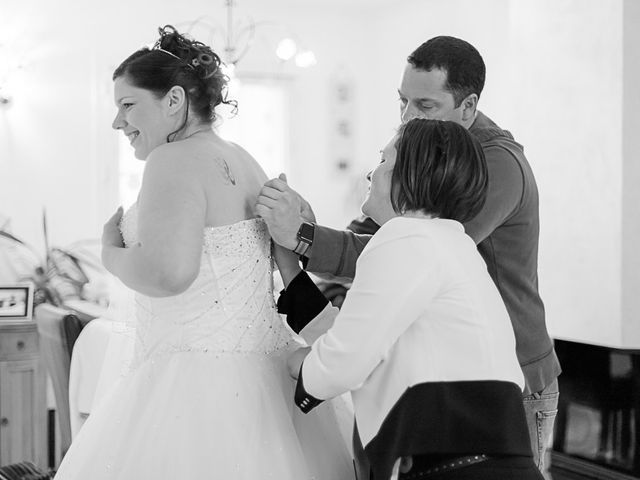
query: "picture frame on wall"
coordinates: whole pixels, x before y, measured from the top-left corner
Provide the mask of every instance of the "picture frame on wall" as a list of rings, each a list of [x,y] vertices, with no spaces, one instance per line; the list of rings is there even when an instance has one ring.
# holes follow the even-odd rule
[[[34,291],[34,284],[27,282],[22,283],[8,284],[0,284],[0,323],[7,322],[28,322],[32,320]]]

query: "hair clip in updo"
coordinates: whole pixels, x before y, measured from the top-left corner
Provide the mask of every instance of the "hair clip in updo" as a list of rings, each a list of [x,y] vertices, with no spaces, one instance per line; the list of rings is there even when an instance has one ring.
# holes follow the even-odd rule
[[[150,50],[158,51],[168,55],[182,62],[183,62],[183,65],[192,69],[194,69],[194,66],[190,64],[186,63],[179,57],[173,53],[162,48],[156,43],[156,45]]]
[[[204,68],[204,72],[207,73],[203,78],[209,78],[215,74],[216,68],[214,68],[209,72],[209,68],[214,62],[213,56],[207,53],[200,53],[191,60],[191,65],[194,67],[202,66]]]
[[[202,66],[207,67],[213,63],[213,57],[210,55],[206,53],[201,53],[196,57],[191,60],[191,64],[195,67],[202,65]]]

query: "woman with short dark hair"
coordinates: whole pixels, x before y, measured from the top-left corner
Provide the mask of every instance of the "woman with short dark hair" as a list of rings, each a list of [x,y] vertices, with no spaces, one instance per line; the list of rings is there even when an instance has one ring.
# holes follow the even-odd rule
[[[543,478],[534,465],[521,398],[524,378],[516,356],[514,333],[504,304],[471,237],[467,236],[461,223],[471,217],[483,206],[487,188],[487,169],[479,143],[461,126],[453,122],[417,119],[409,121],[383,150],[380,165],[367,176],[372,184],[361,211],[381,225],[358,259],[355,280],[337,317],[306,275],[295,269],[284,273],[286,289],[279,302],[280,310],[288,315],[288,323],[313,345],[310,351],[301,349],[290,357],[290,372],[299,378],[295,398],[300,409],[307,413],[326,399],[351,391],[355,410],[354,448],[359,479],[388,480],[394,473],[405,479],[445,478],[450,479],[532,480]],[[324,307],[320,314],[311,321],[311,314]]]
[[[483,151],[479,143],[460,125],[450,122],[424,120],[411,122],[402,126],[396,143],[397,157],[402,158],[402,162],[396,162],[391,180],[391,189],[390,196],[391,204],[396,212],[420,212],[429,216],[455,220],[463,223],[476,216],[485,202],[488,178],[486,164]]]

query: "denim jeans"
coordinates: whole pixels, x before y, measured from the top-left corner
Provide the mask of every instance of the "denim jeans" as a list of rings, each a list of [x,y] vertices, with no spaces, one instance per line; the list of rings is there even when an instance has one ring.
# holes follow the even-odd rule
[[[558,384],[557,379],[541,391],[523,397],[523,401],[533,452],[533,458],[535,463],[546,478],[550,478],[547,472],[548,462],[546,458],[547,454],[547,449],[552,445],[554,424],[557,413],[559,394]]]

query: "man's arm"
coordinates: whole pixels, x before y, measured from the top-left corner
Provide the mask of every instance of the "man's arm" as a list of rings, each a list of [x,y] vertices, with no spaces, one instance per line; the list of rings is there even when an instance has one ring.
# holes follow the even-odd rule
[[[278,244],[290,250],[294,250],[298,244],[297,233],[302,223],[306,221],[315,222],[312,211],[308,203],[295,191],[288,186],[285,176],[281,175],[279,179],[272,179],[265,183],[257,200],[256,211],[266,222],[273,240]],[[355,273],[355,264],[359,255],[371,237],[370,235],[359,235],[349,231],[341,231],[315,225],[312,243],[305,253],[305,268],[314,273],[350,281]]]
[[[362,215],[357,218],[352,220],[346,228],[346,229],[358,234],[367,234],[371,235],[375,234],[380,227],[372,218]]]
[[[360,254],[371,238],[371,235],[363,234],[356,234],[348,230],[336,230],[316,224],[313,242],[306,254],[307,260],[305,266],[306,270],[326,277],[330,276],[336,280],[346,280],[351,281],[355,275],[356,262]]]
[[[476,244],[482,243],[495,229],[504,224],[520,205],[524,190],[524,175],[518,162],[509,151],[499,146],[490,146],[484,148],[488,171],[488,182],[487,197],[484,205],[480,212],[470,221],[464,224],[466,233],[473,238]]]

